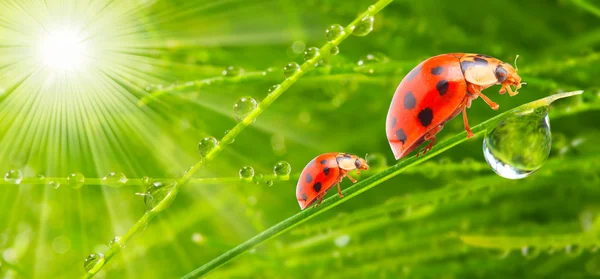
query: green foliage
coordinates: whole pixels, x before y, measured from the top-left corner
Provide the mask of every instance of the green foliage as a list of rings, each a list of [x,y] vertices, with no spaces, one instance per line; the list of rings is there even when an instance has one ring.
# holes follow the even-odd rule
[[[600,102],[598,4],[588,0],[558,1],[396,1],[392,2],[352,1],[105,1],[90,3],[67,1],[0,3],[2,21],[11,23],[0,27],[4,51],[0,51],[0,117],[4,124],[0,132],[0,169],[8,174],[0,189],[0,278],[74,278],[95,275],[99,278],[167,278],[199,275],[209,271],[208,278],[418,277],[487,278],[591,277],[600,275],[599,237],[600,149],[596,143]],[[482,135],[520,105],[563,91],[584,90],[584,94],[555,102],[549,107],[553,141],[550,158],[536,173],[522,180],[507,180],[496,175],[484,162],[480,136],[466,140],[459,118],[447,123],[434,149],[425,156],[394,161],[385,137],[385,118],[393,92],[405,74],[426,57],[449,52],[480,52],[510,62],[519,54],[519,72],[526,84],[515,98],[496,94],[497,86],[483,92],[501,106],[497,113],[478,99],[468,111],[473,131]],[[295,196],[296,178],[308,161],[319,154],[334,151],[368,155],[373,167],[357,177],[360,183],[343,182],[344,200],[331,193],[319,208],[300,212]],[[38,23],[50,23],[56,14],[65,14],[73,22],[86,22],[80,28],[95,48],[83,74],[54,75],[58,70],[37,64]],[[234,104],[246,96],[258,100],[258,107],[234,115]],[[291,164],[291,175],[277,175],[273,168],[282,160]],[[251,165],[255,175],[240,177],[240,168]],[[369,32],[370,15],[374,15],[373,31]],[[285,67],[295,61],[301,69]],[[105,257],[87,260],[92,253]],[[343,33],[332,25],[346,26]]]

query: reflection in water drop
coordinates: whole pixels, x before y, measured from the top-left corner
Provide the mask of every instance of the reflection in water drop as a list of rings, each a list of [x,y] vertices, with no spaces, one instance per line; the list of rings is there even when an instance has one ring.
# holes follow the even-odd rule
[[[254,176],[254,169],[250,166],[245,166],[240,169],[239,174],[240,178],[245,179],[251,180]]]
[[[95,254],[90,254],[84,261],[84,267],[87,272],[93,274],[97,272],[103,265],[105,261],[104,256],[103,254],[99,253]]]
[[[21,183],[23,179],[23,175],[21,171],[19,170],[9,170],[6,174],[5,172],[4,180],[7,182],[15,184],[19,184]]]
[[[498,124],[492,131],[485,136],[483,143],[483,151],[485,159],[495,172],[501,176],[510,179],[520,179],[528,176],[540,168],[547,159],[550,152],[551,144],[551,137],[550,126],[547,107],[541,107],[512,116]]]

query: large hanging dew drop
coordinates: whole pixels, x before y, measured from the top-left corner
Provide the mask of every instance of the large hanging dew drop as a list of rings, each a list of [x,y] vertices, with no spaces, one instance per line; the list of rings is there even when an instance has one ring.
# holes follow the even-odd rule
[[[341,25],[337,24],[333,24],[326,29],[326,37],[327,41],[331,42],[335,40],[344,34],[345,34],[344,28]]]
[[[167,208],[171,203],[160,203],[164,200],[171,195],[176,184],[175,182],[167,185],[161,182],[156,181],[152,183],[147,189],[144,195],[144,201],[146,206],[146,210],[149,211],[159,212]]]
[[[295,62],[291,62],[286,65],[285,65],[283,69],[284,75],[286,79],[291,77],[293,75],[300,70],[300,66],[296,63]]]
[[[105,259],[103,254],[99,253],[94,253],[96,254],[91,254],[87,257],[85,258],[84,262],[84,266],[85,270],[89,273],[94,274],[100,270],[104,264],[105,263]]]
[[[290,174],[291,172],[291,166],[288,162],[284,161],[279,161],[281,162],[277,162],[274,167],[274,174],[277,176],[286,176]]]
[[[372,16],[368,16],[364,18],[356,25],[356,26],[352,32],[353,35],[358,36],[365,36],[369,34],[373,29],[374,21],[374,17]]]
[[[544,106],[521,113],[515,115],[499,123],[490,133],[485,136],[483,143],[483,150],[484,156],[487,162],[498,175],[510,179],[520,179],[526,177],[534,172],[541,167],[548,157],[551,149],[551,138],[550,125],[548,115],[548,107]]]
[[[75,189],[81,188],[83,185],[85,181],[85,178],[83,174],[79,173],[72,173],[67,177],[67,181],[70,186]]]
[[[21,183],[23,179],[23,175],[21,171],[19,170],[10,170],[5,174],[4,179],[5,181],[14,184],[19,184]]]
[[[218,141],[216,138],[212,137],[207,137],[203,139],[198,143],[198,150],[201,156],[205,157],[212,150],[218,145]]]
[[[257,108],[258,104],[258,103],[254,98],[250,97],[241,97],[234,105],[234,109],[233,107],[234,115],[236,121],[240,122],[246,118],[249,114]]]
[[[119,187],[123,185],[127,182],[127,177],[122,173],[112,172],[108,174],[102,179],[103,183],[104,184],[113,187]]]
[[[239,171],[239,175],[241,179],[247,179],[249,180],[253,178],[254,176],[255,171],[254,170],[251,166],[243,166]]]

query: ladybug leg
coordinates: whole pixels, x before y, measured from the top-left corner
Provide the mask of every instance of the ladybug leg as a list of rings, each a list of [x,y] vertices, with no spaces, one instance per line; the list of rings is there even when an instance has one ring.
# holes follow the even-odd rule
[[[467,114],[466,112],[467,106],[463,106],[462,111],[463,117],[464,127],[467,132],[467,138],[471,138],[474,135],[471,130],[468,123]]]
[[[350,176],[351,175],[346,174],[346,178],[347,176],[349,180],[350,179],[353,183],[357,183],[357,180]]]
[[[431,150],[436,140],[436,139],[435,135],[441,131],[443,127],[443,125],[439,125],[426,133],[423,138],[425,141],[429,141],[429,143],[426,147],[422,149],[417,153],[416,157],[423,155],[424,155],[430,150]]]
[[[480,88],[477,86],[473,84],[469,84],[468,87],[468,91],[472,94],[476,96],[481,97],[493,110],[497,110],[499,107],[499,105],[491,100],[480,91]],[[468,104],[468,107],[470,107],[470,104]]]
[[[314,208],[315,208],[319,206],[322,202],[323,200],[323,196],[325,195],[321,194],[323,195],[319,195],[316,197],[317,201],[314,205],[313,209]]]
[[[342,198],[344,197],[341,191],[341,188],[340,183],[337,184],[338,188],[338,193],[341,199]]]

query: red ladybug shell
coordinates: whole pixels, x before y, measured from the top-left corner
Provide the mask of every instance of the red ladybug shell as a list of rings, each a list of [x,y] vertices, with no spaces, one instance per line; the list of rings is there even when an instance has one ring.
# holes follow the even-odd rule
[[[340,174],[340,169],[337,162],[337,157],[339,153],[333,152],[335,153],[326,153],[318,156],[309,162],[305,167],[300,175],[296,190],[297,199],[302,210],[305,209],[316,201],[317,197],[325,195],[329,189],[338,183]]]
[[[463,54],[445,54],[430,58],[422,62],[407,74],[398,87],[393,98],[387,117],[386,126],[386,134],[395,156],[398,159],[408,154],[420,145],[424,140],[423,136],[429,131],[443,124],[460,113],[461,105],[467,97],[467,83],[463,75],[460,61]]]

